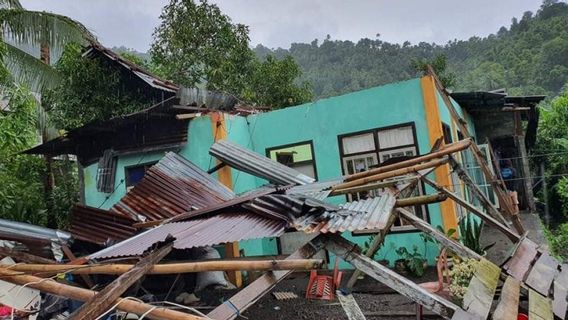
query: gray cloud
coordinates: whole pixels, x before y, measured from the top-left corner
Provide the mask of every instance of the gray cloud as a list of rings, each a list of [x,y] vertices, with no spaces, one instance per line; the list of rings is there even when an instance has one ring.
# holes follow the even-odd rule
[[[525,11],[536,11],[542,0],[479,0],[473,1],[439,0],[408,0],[404,1],[374,0],[347,1],[341,0],[290,0],[286,1],[268,0],[214,0],[224,12],[237,22],[249,25],[252,45],[261,43],[269,47],[287,47],[294,42],[310,42],[316,38],[323,39],[328,33],[334,39],[342,39],[356,41],[363,37],[374,38],[378,32],[385,41],[401,43],[407,40],[415,44],[421,41],[443,43],[455,39],[466,39],[474,35],[483,36],[496,32],[502,25],[509,26],[512,17],[520,18]],[[82,22],[97,35],[103,44],[110,47],[123,45],[141,51],[146,51],[152,40],[151,34],[158,24],[161,8],[169,1],[165,0],[99,0],[95,1],[79,0],[60,0],[56,1],[34,0],[20,0],[27,9],[49,11],[64,14]]]

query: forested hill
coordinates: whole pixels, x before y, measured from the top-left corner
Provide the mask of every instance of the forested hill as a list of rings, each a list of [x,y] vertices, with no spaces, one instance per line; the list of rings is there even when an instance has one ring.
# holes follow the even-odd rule
[[[326,97],[415,77],[417,73],[412,66],[413,59],[430,59],[442,53],[447,57],[448,71],[455,74],[456,85],[453,90],[483,90],[505,88],[512,94],[539,94],[556,95],[568,79],[568,3],[546,0],[537,13],[526,12],[521,19],[513,18],[510,26],[501,28],[495,33],[484,38],[473,37],[468,40],[452,41],[444,45],[424,43],[414,44],[393,44],[376,39],[362,39],[357,42],[326,39],[321,43],[315,40],[311,43],[293,43],[289,49],[280,49],[272,50],[260,45],[255,48],[255,52],[259,55],[273,54],[279,58],[291,54],[304,71],[303,77],[312,83],[315,97]]]

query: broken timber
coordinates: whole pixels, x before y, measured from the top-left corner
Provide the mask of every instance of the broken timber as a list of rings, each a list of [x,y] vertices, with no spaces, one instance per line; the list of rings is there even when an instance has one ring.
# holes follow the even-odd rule
[[[337,290],[336,295],[349,320],[366,320],[365,316],[357,303],[354,298],[352,294],[344,295],[341,291]]]
[[[103,314],[112,307],[112,306],[117,299],[137,281],[148,272],[149,269],[163,258],[172,250],[173,244],[169,243],[163,247],[156,250],[140,260],[132,269],[120,276],[90,299],[71,315],[68,319],[72,320],[89,319],[94,319]]]
[[[0,267],[0,275],[4,281],[36,289],[48,293],[80,301],[87,301],[97,294],[95,291],[58,283],[54,280],[41,278],[29,275],[22,275],[17,272]],[[146,314],[148,318],[157,320],[161,319],[172,320],[199,320],[204,318],[165,308],[154,306],[132,300],[119,298],[111,302],[120,310],[139,315]]]
[[[292,272],[293,271],[269,271],[250,284],[206,315],[212,319],[221,320],[228,320],[237,318],[239,315],[258,300]],[[290,255],[286,260],[291,259],[311,258],[321,250],[325,246],[324,236],[320,234]]]
[[[53,264],[57,263],[53,260],[34,255],[29,253],[5,247],[0,246],[0,256],[7,256],[19,261],[29,262],[34,263],[49,264]]]
[[[450,319],[457,310],[462,310],[458,306],[453,303],[435,295],[429,292],[415,283],[399,275],[395,272],[373,260],[357,252],[357,246],[342,237],[335,235],[326,235],[326,248],[353,265],[355,267],[376,280],[390,287],[405,296],[413,300],[436,313],[446,319]]]

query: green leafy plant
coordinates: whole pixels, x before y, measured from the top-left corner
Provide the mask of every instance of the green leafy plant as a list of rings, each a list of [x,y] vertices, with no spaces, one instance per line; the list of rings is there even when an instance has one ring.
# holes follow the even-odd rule
[[[492,247],[495,243],[489,245],[484,247],[481,246],[480,239],[482,228],[482,221],[476,221],[471,214],[468,213],[465,217],[462,218],[458,224],[461,236],[461,241],[465,246],[479,254],[483,255],[486,251]]]
[[[452,295],[458,302],[462,300],[466,292],[470,282],[473,276],[478,262],[473,259],[465,259],[454,264],[450,271],[451,283],[449,287],[450,292]]]
[[[422,277],[424,275],[426,267],[425,265],[427,261],[422,254],[418,250],[418,248],[415,244],[411,253],[406,247],[399,247],[396,252],[404,261],[405,266],[408,271],[413,275],[418,277]]]

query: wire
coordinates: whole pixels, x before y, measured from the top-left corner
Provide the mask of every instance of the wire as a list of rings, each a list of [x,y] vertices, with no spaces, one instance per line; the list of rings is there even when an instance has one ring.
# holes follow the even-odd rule
[[[97,208],[100,209],[110,198],[120,186],[124,183],[125,183],[125,179],[121,179],[120,183],[113,188],[112,192],[107,195],[104,200]],[[147,152],[144,152],[138,161],[135,165],[136,166],[138,166],[143,160],[147,154]]]

